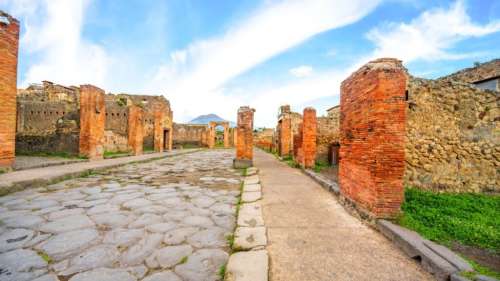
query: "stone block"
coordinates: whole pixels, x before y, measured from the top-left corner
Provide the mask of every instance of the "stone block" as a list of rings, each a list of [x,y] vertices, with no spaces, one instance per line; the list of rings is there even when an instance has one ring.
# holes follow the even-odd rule
[[[237,227],[235,233],[235,237],[233,245],[233,250],[249,250],[254,249],[258,247],[264,247],[267,245],[266,228],[264,227]]]
[[[260,181],[258,176],[256,175],[252,175],[254,176],[249,176],[244,179],[244,184],[258,184]]]
[[[227,281],[268,281],[269,260],[267,250],[259,250],[255,251],[239,252],[235,253],[230,256],[226,269],[225,279]]]
[[[253,162],[252,160],[242,159],[233,159],[233,167],[237,169],[242,169],[246,168],[251,167],[253,166]]]
[[[253,227],[260,226],[264,226],[264,221],[262,215],[262,210],[261,205],[258,201],[253,203],[248,203],[242,204],[239,210],[237,224],[238,226]]]
[[[260,191],[256,191],[258,192],[243,192],[241,197],[241,201],[246,203],[249,202],[254,202],[261,199],[262,197],[262,195]]]
[[[244,184],[243,189],[244,192],[252,192],[259,191],[260,193],[261,189],[261,185],[259,184]]]

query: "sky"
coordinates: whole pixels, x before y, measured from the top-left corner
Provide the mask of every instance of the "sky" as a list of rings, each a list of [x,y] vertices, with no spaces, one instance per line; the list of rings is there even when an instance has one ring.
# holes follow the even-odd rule
[[[126,0],[0,0],[0,8],[20,20],[21,28],[18,74],[18,88],[46,80],[65,85],[92,84],[112,93],[163,95],[171,102],[175,122],[186,122],[202,114],[214,113],[227,120],[235,121],[238,107],[246,104],[255,108],[255,126],[260,127],[275,127],[279,105],[290,104],[294,111],[301,112],[307,105],[316,108],[318,115],[325,115],[326,109],[339,104],[340,83],[366,62],[379,57],[393,57],[401,59],[412,75],[427,78],[436,78],[473,65],[500,57],[500,0],[459,0],[455,1],[433,0],[315,0],[293,1],[247,0]]]

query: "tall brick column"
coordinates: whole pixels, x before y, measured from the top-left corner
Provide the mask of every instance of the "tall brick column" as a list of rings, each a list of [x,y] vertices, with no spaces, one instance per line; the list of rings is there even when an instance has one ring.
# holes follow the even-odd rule
[[[207,140],[208,148],[212,149],[213,148],[215,147],[215,139],[216,133],[215,126],[216,128],[216,123],[211,121],[210,123],[209,121],[209,127],[207,136]]]
[[[80,128],[79,151],[80,155],[88,157],[90,159],[103,159],[104,145],[105,111],[104,91],[101,89],[92,85],[80,85]]]
[[[164,126],[163,128],[164,113],[163,109],[158,107],[159,108],[155,108],[154,113],[154,148],[155,152],[163,152],[164,146],[165,148],[164,139]]]
[[[19,33],[19,23],[16,19],[0,10],[0,170],[5,169],[10,169],[15,159],[15,144],[16,122],[16,102],[17,80],[18,47]]]
[[[288,116],[284,116],[279,122],[279,136],[278,143],[279,155],[282,157],[290,155],[291,147],[291,140],[292,136],[291,125],[291,118]]]
[[[406,71],[399,60],[386,58],[372,61],[362,67],[341,84],[340,122],[341,126],[340,139],[340,162],[339,179],[342,196],[355,204],[361,212],[365,212],[374,217],[392,217],[399,213],[401,204],[404,198],[403,178],[405,165],[405,93],[407,77]]]
[[[253,166],[253,118],[255,110],[247,106],[243,106],[238,109],[237,126],[236,157],[233,162],[235,168],[245,168]]]
[[[315,163],[316,153],[316,145],[317,125],[316,110],[311,107],[306,107],[303,112],[302,133],[301,143],[302,159],[301,158],[299,164],[305,168],[310,168],[314,167]]]
[[[129,106],[128,115],[128,145],[133,155],[139,155],[143,154],[143,146],[144,136],[143,138],[144,124],[143,116],[144,114],[143,109],[135,105]]]

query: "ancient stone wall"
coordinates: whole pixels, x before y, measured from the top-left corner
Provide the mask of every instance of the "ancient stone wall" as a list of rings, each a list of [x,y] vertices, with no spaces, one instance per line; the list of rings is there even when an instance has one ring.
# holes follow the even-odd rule
[[[471,83],[484,80],[489,78],[496,77],[500,76],[500,59],[496,59],[485,63],[483,63],[473,67],[464,69],[449,75],[445,76],[439,79],[443,79],[452,80],[458,82]]]
[[[331,162],[330,156],[331,152],[332,144],[339,144],[340,132],[340,105],[330,109],[327,116],[317,117],[317,140],[316,144],[317,148],[316,155],[316,161],[326,163]]]
[[[203,146],[203,134],[207,129],[207,125],[199,124],[182,124],[174,123],[173,128],[173,139],[174,145],[184,145]]]
[[[16,19],[0,10],[0,101],[0,110],[2,117],[0,121],[0,169],[10,168],[14,161],[15,157],[15,141],[16,119],[16,99],[17,77],[18,50],[19,36],[19,23]]]
[[[253,165],[253,118],[255,110],[247,106],[243,106],[238,109],[237,130],[236,153],[236,157],[234,160],[234,166],[237,168],[244,168],[249,167]]]
[[[122,103],[121,100],[116,100],[114,95],[106,95],[106,104],[105,102],[106,110],[105,133],[105,138],[104,147],[105,151],[114,152],[127,151],[129,150],[128,141],[128,125],[129,119],[128,117],[129,111],[128,107],[126,103]]]
[[[104,146],[105,112],[105,104],[104,91],[92,85],[80,85],[80,127],[79,150],[80,154],[90,159],[98,159],[103,158]]]
[[[499,175],[500,167],[500,94],[496,92],[478,89],[469,84],[440,79],[436,80],[428,80],[411,77],[408,84],[408,97],[406,141],[406,160],[405,183],[410,186],[441,191],[464,192],[500,192],[500,179]]]
[[[405,94],[407,78],[407,74],[400,61],[393,59],[378,59],[363,66],[341,84],[341,116],[339,181],[342,196],[348,200],[355,203],[359,210],[366,212],[375,217],[391,217],[397,215],[404,197],[403,178],[405,170],[405,137],[406,111]]]
[[[256,131],[253,137],[254,145],[260,148],[270,151],[273,149],[273,145],[274,129],[266,128]]]

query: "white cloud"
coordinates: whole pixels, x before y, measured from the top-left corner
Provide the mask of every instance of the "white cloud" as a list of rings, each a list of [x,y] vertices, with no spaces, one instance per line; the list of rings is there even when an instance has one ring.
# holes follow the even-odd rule
[[[465,6],[463,1],[457,1],[447,9],[440,8],[427,11],[423,13],[409,23],[390,23],[380,28],[376,28],[370,31],[366,36],[375,44],[376,50],[371,57],[386,57],[384,56],[396,57],[406,62],[420,59],[425,60],[449,60],[467,58],[475,54],[454,54],[449,52],[450,48],[460,41],[468,38],[479,37],[500,31],[500,21],[496,21],[483,25],[473,23],[466,11]]]
[[[294,76],[300,78],[306,77],[311,75],[313,71],[313,69],[311,66],[303,65],[290,69],[289,72]]]
[[[30,83],[48,80],[63,84],[70,85],[89,83],[104,87],[109,69],[110,59],[103,47],[82,38],[82,31],[86,9],[89,4],[89,0],[27,0],[19,1],[15,0],[10,3],[13,11],[20,17],[25,32],[21,40],[21,48],[32,55],[37,60],[30,64],[24,79],[21,84],[25,86]]]
[[[171,101],[174,107],[177,120],[185,121],[198,114],[212,112],[216,112],[226,118],[235,119],[237,107],[251,101],[256,93],[235,96],[223,88],[226,82],[278,54],[302,42],[319,33],[355,22],[373,10],[380,1],[344,0],[340,1],[328,0],[316,0],[312,1],[283,1],[276,3],[267,3],[240,22],[234,23],[232,27],[219,37],[194,42],[184,49],[173,53],[171,63],[159,67],[153,82],[149,85],[151,90],[165,90],[166,95]]]

